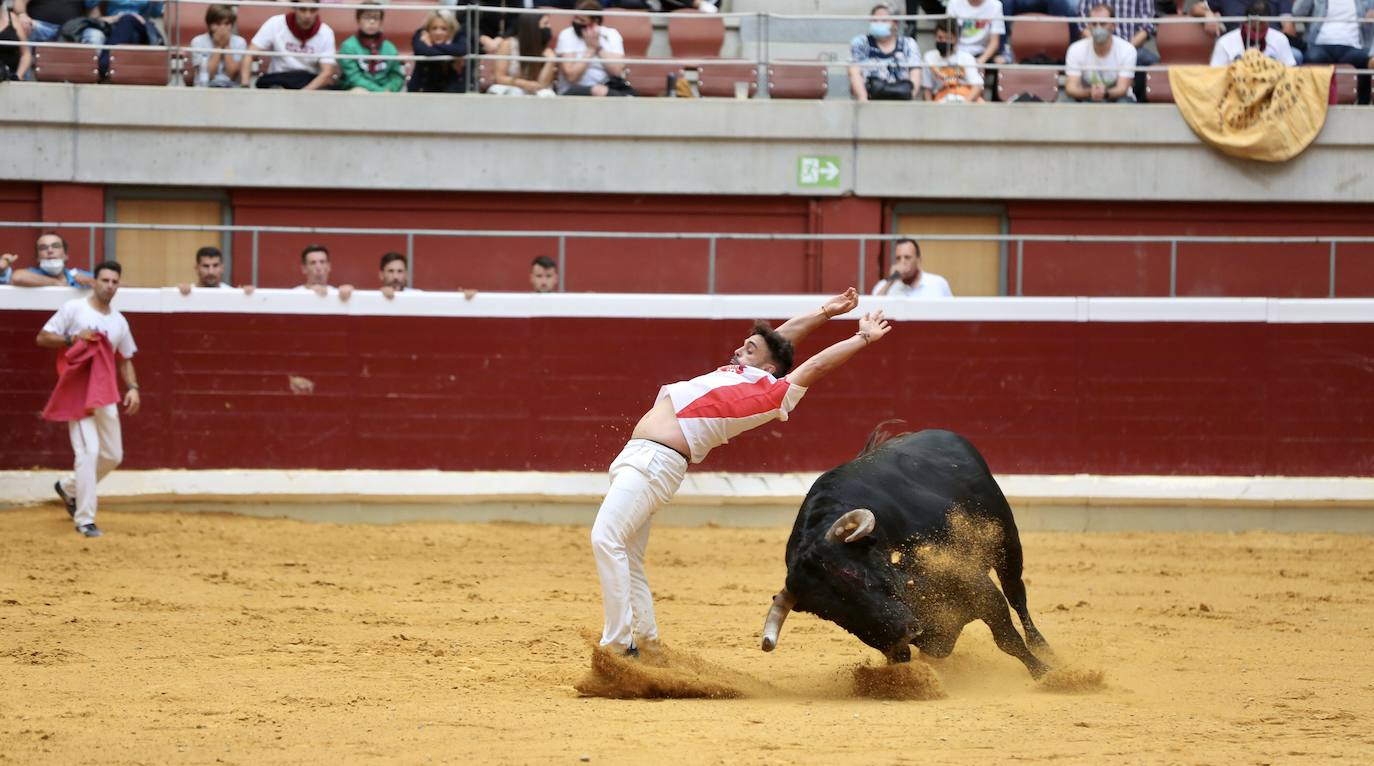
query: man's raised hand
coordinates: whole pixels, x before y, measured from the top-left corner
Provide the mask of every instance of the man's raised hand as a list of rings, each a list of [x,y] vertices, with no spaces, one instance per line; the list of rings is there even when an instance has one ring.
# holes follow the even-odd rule
[[[866,313],[859,321],[859,329],[858,334],[862,336],[867,343],[875,342],[887,334],[891,329],[891,324],[884,318],[882,310]]]
[[[835,317],[853,310],[858,304],[858,295],[855,287],[850,287],[843,293],[827,300],[822,308],[827,317]]]

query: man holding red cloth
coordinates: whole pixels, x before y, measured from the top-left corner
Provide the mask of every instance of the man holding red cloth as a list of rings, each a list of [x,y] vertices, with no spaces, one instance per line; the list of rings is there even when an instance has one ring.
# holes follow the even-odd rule
[[[39,346],[64,351],[59,364],[59,380],[44,412],[45,419],[67,422],[74,453],[74,476],[54,484],[79,532],[88,537],[102,536],[95,522],[97,503],[96,484],[122,461],[122,442],[117,406],[119,399],[115,376],[116,366],[128,389],[122,401],[129,416],[137,412],[141,402],[132,358],[137,349],[127,321],[110,304],[118,290],[122,271],[118,262],[106,261],[95,268],[92,294],[69,301],[46,323],[36,339]]]

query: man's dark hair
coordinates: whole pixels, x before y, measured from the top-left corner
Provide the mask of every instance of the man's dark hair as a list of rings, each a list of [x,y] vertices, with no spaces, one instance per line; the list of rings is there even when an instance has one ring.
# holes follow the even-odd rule
[[[222,252],[219,248],[212,246],[205,246],[198,249],[195,255],[195,263],[198,265],[202,259],[209,258],[223,258]]]
[[[1108,2],[1097,2],[1090,7],[1089,11],[1089,15],[1098,8],[1106,8],[1108,17],[1115,18],[1115,10],[1113,5]]]
[[[327,261],[329,258],[329,251],[324,245],[318,244],[308,244],[303,250],[301,254],[301,260],[302,264],[306,263],[308,254],[312,252],[323,252],[326,256]]]
[[[578,0],[574,7],[575,11],[589,15],[592,22],[598,24],[602,23],[601,14],[603,7],[600,0]]]
[[[61,236],[58,232],[49,230],[41,232],[38,238],[39,239],[45,236],[56,236],[61,243],[64,252],[68,252],[69,248],[65,238]],[[37,243],[35,240],[35,248]]]
[[[540,266],[545,268],[557,270],[557,264],[550,256],[544,255],[540,255],[533,259],[531,263],[531,267],[536,266]]]
[[[355,20],[361,20],[363,13],[374,12],[378,13],[382,20],[384,20],[384,9],[374,0],[363,0],[362,6],[376,6],[374,7],[359,7],[355,13]]]
[[[1246,12],[1247,16],[1254,16],[1267,17],[1272,15],[1270,4],[1265,0],[1254,0],[1248,4]]]
[[[122,267],[117,261],[107,260],[96,265],[93,270],[93,277],[98,279],[102,271],[109,270],[121,275],[122,277]]]
[[[917,257],[921,256],[920,246],[913,238],[900,238],[893,243],[893,251],[894,255],[897,247],[903,244],[909,243],[915,248]]]
[[[233,23],[237,17],[236,9],[232,6],[220,4],[214,4],[207,6],[205,20],[207,28],[215,24],[226,22]]]
[[[394,261],[401,261],[404,265],[406,262],[405,256],[401,253],[392,251],[393,252],[388,252],[381,256],[379,269],[384,270],[388,264]]]
[[[762,321],[756,321],[751,330],[751,335],[761,335],[768,347],[772,361],[776,368],[774,377],[781,377],[790,372],[793,366],[794,349],[790,341],[781,335],[767,323]]]

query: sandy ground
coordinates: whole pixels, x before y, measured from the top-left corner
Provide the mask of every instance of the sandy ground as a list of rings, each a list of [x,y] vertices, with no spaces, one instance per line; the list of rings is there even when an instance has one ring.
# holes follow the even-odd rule
[[[762,696],[731,700],[617,700],[581,697],[572,689],[591,664],[584,633],[600,628],[600,603],[584,528],[502,524],[333,525],[202,514],[103,513],[106,538],[88,541],[73,533],[64,514],[55,507],[0,512],[0,763],[632,763],[984,763],[1001,761],[1152,764],[1374,763],[1374,538],[1336,535],[1038,534],[1024,536],[1031,607],[1047,639],[1072,666],[1106,672],[1106,687],[1090,693],[1055,693],[1032,681],[1020,663],[998,652],[982,624],[969,626],[952,658],[932,665],[948,697],[932,701],[885,701],[852,696],[854,668],[880,657],[832,625],[800,613],[788,620],[777,652],[764,655],[756,645],[769,600],[781,583],[786,529],[658,528],[649,559],[665,641],[671,650],[772,683]]]

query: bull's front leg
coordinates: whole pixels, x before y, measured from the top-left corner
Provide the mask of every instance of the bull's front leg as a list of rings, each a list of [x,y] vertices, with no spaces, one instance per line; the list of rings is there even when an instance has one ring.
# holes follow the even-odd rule
[[[1001,650],[1023,662],[1034,679],[1041,679],[1050,668],[1030,651],[1011,618],[1007,601],[989,578],[985,578],[985,586],[976,601],[979,607],[978,618],[987,624],[991,631],[997,645]]]

